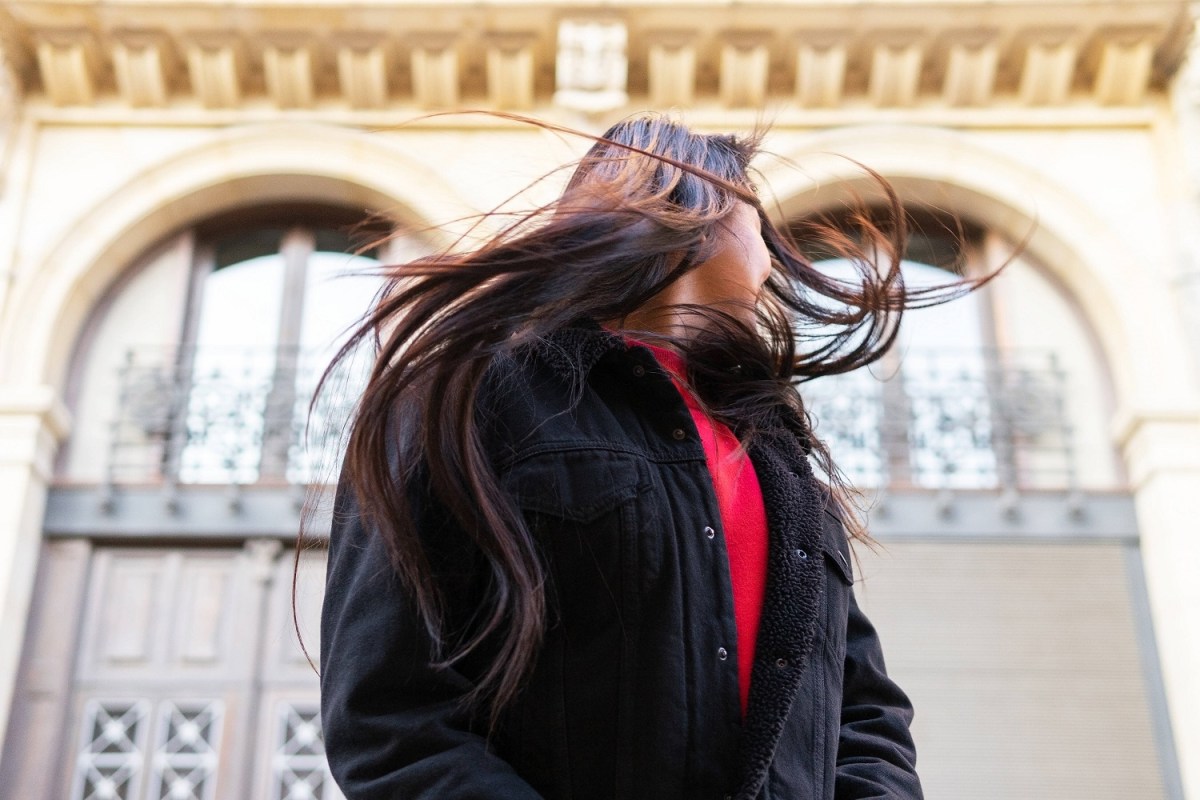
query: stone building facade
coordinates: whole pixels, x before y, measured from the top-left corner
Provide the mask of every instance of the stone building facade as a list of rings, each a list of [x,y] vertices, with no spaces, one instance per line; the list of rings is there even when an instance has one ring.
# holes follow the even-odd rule
[[[780,220],[796,226],[879,198],[863,164],[897,187],[915,224],[905,276],[926,283],[1008,267],[987,290],[907,319],[900,347],[872,371],[802,386],[842,467],[868,491],[879,553],[862,551],[860,597],[881,629],[892,670],[915,698],[921,769],[930,799],[1200,800],[1200,543],[1189,500],[1200,493],[1200,57],[1188,58],[1195,9],[1182,0],[782,0],[369,2],[3,0],[0,4],[0,781],[0,798],[336,798],[322,755],[314,671],[292,630],[293,549],[307,486],[324,484],[356,375],[303,428],[314,376],[338,334],[370,301],[373,279],[338,275],[446,245],[469,216],[496,207],[546,173],[522,198],[547,197],[587,141],[494,116],[431,113],[472,107],[517,112],[594,133],[633,110],[672,109],[701,130],[746,130],[770,122],[761,186]],[[318,540],[301,554],[295,596],[296,620],[310,653],[316,650],[322,559]]]

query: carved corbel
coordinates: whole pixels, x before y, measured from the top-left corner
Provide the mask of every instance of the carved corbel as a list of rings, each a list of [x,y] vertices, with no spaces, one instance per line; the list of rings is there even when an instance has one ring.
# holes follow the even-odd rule
[[[766,100],[769,59],[769,31],[728,31],[722,37],[719,92],[722,103],[729,107],[760,107]]]
[[[1143,101],[1149,85],[1154,51],[1153,31],[1133,31],[1111,32],[1102,45],[1093,89],[1096,101],[1102,105],[1132,105]]]
[[[383,35],[363,33],[340,37],[336,42],[339,80],[342,94],[352,108],[360,109],[380,108],[386,105],[388,96],[387,63]]]
[[[1065,102],[1070,95],[1078,54],[1078,43],[1070,31],[1057,32],[1047,32],[1030,39],[1027,46],[1025,60],[1020,83],[1019,95],[1023,104],[1035,106],[1057,105]]]
[[[160,107],[166,105],[168,97],[167,60],[169,51],[162,33],[156,31],[124,30],[114,32],[112,50],[113,67],[118,90],[127,103],[134,107]]]
[[[648,83],[650,104],[655,107],[689,106],[693,101],[695,92],[696,62],[695,32],[686,30],[661,30],[648,32]]]
[[[411,68],[414,97],[418,106],[425,108],[444,108],[456,105],[459,97],[457,35],[447,32],[424,32],[412,34]]]
[[[795,96],[798,106],[809,108],[827,108],[839,106],[843,97],[847,60],[847,42],[850,37],[850,31],[830,31],[816,32],[806,31],[798,40]]]
[[[534,102],[534,59],[533,46],[537,36],[530,33],[495,33],[485,37],[486,55],[487,87],[489,100],[495,107],[503,109],[531,109]]]
[[[915,103],[919,88],[920,75],[924,56],[924,48],[920,31],[895,31],[881,36],[873,44],[868,92],[873,104],[883,107],[908,107]]]
[[[267,92],[279,108],[306,108],[312,106],[314,98],[313,61],[312,43],[304,36],[282,35],[267,36],[263,52],[263,61]]]
[[[993,94],[999,57],[999,52],[995,33],[990,31],[954,32],[950,37],[951,42],[948,53],[943,88],[943,96],[946,103],[952,106],[983,106],[989,103]]]
[[[56,105],[88,105],[94,100],[97,58],[91,32],[82,28],[64,29],[42,29],[35,32],[37,60],[43,86],[49,99]]]
[[[194,94],[205,108],[228,108],[238,106],[242,93],[241,83],[245,62],[244,50],[235,32],[229,31],[206,31],[194,33],[188,37],[186,47],[188,70]]]

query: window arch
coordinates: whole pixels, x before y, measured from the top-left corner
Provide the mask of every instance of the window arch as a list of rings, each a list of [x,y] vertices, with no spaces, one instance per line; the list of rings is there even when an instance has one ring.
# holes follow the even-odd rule
[[[318,478],[321,464],[310,456],[326,447],[318,434],[311,449],[304,447],[304,425],[315,382],[381,287],[379,247],[362,250],[332,214],[307,212],[249,220],[222,221],[199,228],[190,295],[179,361],[188,395],[174,440],[178,447],[167,450],[166,472],[185,483],[309,482]]]
[[[413,235],[395,235],[390,222],[368,218],[368,213],[334,206],[298,205],[244,209],[205,220],[149,253],[111,293],[84,339],[75,402],[81,417],[63,470],[68,476],[112,483],[154,481],[226,485],[307,483],[328,478],[338,436],[352,401],[351,383],[362,379],[366,354],[348,360],[309,418],[309,405],[317,379],[382,286],[379,266],[417,256],[426,249]]]
[[[1036,266],[983,224],[939,210],[915,207],[906,209],[909,240],[901,267],[906,286],[933,286],[988,273],[1010,259],[1005,273],[987,287],[945,304],[907,312],[893,347],[871,368],[815,381],[801,388],[817,419],[818,430],[851,480],[863,486],[938,489],[978,489],[1032,487],[1074,488],[1083,483],[1113,483],[1115,464],[1094,409],[1087,416],[1087,448],[1079,448],[1079,405],[1071,395],[1099,381],[1095,354],[1089,351],[1081,358],[1079,341],[1088,338],[1067,299],[1042,277]],[[805,215],[792,221],[791,230],[816,267],[833,275],[854,279],[853,266],[812,244],[814,227],[825,223],[854,236],[856,227],[849,212]],[[1014,289],[1011,273],[1024,281],[1018,292],[1030,292],[1054,309],[1055,322],[1041,335],[1012,335],[1012,297]],[[1104,451],[1105,457],[1085,469],[1082,451]],[[869,214],[878,218],[880,209],[869,209]]]

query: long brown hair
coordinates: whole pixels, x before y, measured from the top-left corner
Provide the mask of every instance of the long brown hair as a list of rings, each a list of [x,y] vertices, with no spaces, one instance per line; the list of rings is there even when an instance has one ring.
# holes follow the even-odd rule
[[[885,201],[885,222],[859,215],[857,232],[817,228],[825,248],[857,266],[856,280],[838,280],[813,267],[786,231],[772,224],[755,191],[750,165],[762,137],[699,134],[663,115],[642,114],[615,124],[580,159],[563,194],[551,203],[508,220],[501,230],[476,247],[455,249],[389,268],[389,285],[333,363],[348,357],[361,343],[374,341],[378,354],[352,422],[342,470],[368,526],[385,541],[393,563],[435,644],[434,661],[447,666],[485,650],[484,667],[466,701],[493,721],[518,692],[536,657],[545,627],[544,567],[521,514],[502,490],[481,430],[478,402],[485,375],[496,362],[583,318],[621,329],[622,321],[714,251],[720,226],[739,201],[756,208],[773,269],[754,312],[757,324],[712,308],[686,309],[703,324],[668,344],[684,353],[690,383],[709,415],[731,427],[743,442],[785,419],[828,478],[833,501],[848,507],[848,489],[806,412],[795,383],[871,364],[894,342],[903,309],[960,295],[980,282],[959,282],[932,289],[908,290],[899,270],[906,239],[903,207],[893,189],[877,176]],[[473,542],[486,566],[488,588],[467,634],[447,632],[445,591],[413,519],[412,488],[419,480]],[[851,536],[867,538],[852,513],[846,517]]]

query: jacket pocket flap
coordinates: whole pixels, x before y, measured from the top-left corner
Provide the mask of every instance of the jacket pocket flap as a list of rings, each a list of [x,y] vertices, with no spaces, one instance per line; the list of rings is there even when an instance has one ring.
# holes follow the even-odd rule
[[[636,495],[640,486],[642,473],[638,459],[628,455],[594,450],[581,450],[542,454],[517,462],[503,478],[505,485],[515,498],[518,505],[525,510],[549,514],[580,522],[590,522]]]

